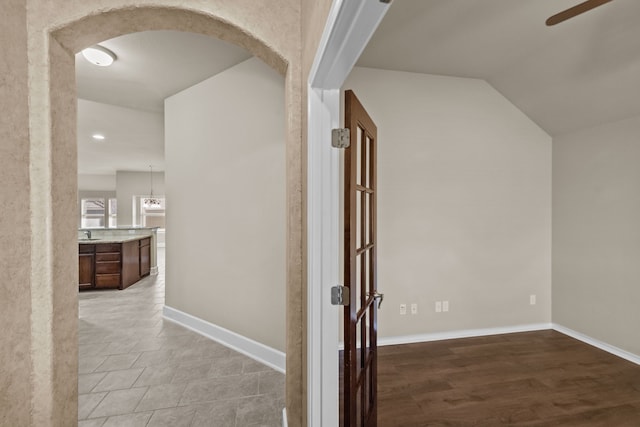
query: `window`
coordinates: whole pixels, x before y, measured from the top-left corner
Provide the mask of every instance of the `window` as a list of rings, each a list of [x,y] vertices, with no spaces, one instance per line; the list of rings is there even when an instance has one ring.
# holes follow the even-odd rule
[[[81,228],[104,228],[105,222],[105,200],[102,198],[87,198],[81,200]]]
[[[117,226],[117,199],[115,198],[110,198],[108,202],[108,209],[109,213],[108,222],[108,227],[111,228],[116,228]]]

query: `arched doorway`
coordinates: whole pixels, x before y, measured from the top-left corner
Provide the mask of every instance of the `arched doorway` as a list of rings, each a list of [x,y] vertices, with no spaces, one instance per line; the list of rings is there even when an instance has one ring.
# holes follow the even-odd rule
[[[148,1],[130,2],[114,9],[104,9],[106,1],[97,0],[77,6],[78,10],[68,10],[69,6],[54,10],[36,11],[30,31],[29,123],[30,131],[31,226],[33,235],[43,236],[31,247],[32,375],[32,425],[69,425],[75,423],[77,416],[77,303],[76,295],[77,251],[75,236],[76,182],[76,99],[74,79],[74,54],[83,48],[109,38],[132,32],[161,29],[196,32],[216,37],[243,47],[286,76],[285,85],[287,112],[287,305],[287,406],[290,420],[300,419],[303,404],[302,375],[302,213],[300,135],[300,73],[290,65],[299,48],[299,37],[287,37],[273,22],[281,23],[284,16],[291,16],[286,22],[293,26],[299,20],[295,10],[270,10],[264,6],[240,6],[233,4],[197,9],[152,6]]]

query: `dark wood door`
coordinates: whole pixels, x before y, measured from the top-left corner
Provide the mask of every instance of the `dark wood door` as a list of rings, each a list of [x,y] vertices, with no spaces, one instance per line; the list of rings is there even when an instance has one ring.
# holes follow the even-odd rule
[[[376,161],[377,128],[353,92],[345,91],[345,125],[350,131],[350,147],[345,150],[344,249],[344,276],[345,286],[349,288],[349,305],[345,306],[344,315],[343,402],[344,427],[376,427],[377,421],[377,301],[381,301],[381,295],[377,293],[376,244]]]

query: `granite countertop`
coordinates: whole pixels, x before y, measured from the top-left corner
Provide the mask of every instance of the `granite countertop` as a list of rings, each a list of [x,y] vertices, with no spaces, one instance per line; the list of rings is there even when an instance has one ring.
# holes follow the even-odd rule
[[[147,235],[127,235],[125,236],[113,236],[103,237],[88,239],[78,239],[78,244],[102,244],[123,243],[152,237]]]
[[[128,230],[156,230],[160,228],[157,226],[153,227],[133,226],[119,226],[121,227],[103,228],[78,228],[78,231],[83,231],[87,230],[94,231],[107,231]]]

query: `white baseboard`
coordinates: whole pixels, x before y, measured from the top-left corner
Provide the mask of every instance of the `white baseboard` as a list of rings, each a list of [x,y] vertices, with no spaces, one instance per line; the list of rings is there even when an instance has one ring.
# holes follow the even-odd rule
[[[158,266],[154,266],[150,268],[150,275],[157,275],[159,274],[159,270]]]
[[[381,346],[405,344],[453,339],[474,337],[513,333],[535,331],[539,330],[552,329],[551,323],[540,323],[538,324],[531,324],[491,328],[478,329],[460,330],[432,333],[381,338],[378,339],[378,345]]]
[[[286,408],[283,408],[282,415],[283,413],[283,427],[288,427],[288,422],[287,417]]]
[[[552,329],[583,342],[636,364],[640,365],[640,356],[580,333],[571,329],[555,323],[541,323],[504,327],[480,329],[461,330],[424,334],[379,338],[378,343],[379,346],[406,344],[452,339],[476,337],[512,333],[525,332]],[[339,343],[339,350],[345,349],[343,343]]]
[[[614,346],[563,326],[555,323],[553,323],[552,328],[557,331],[571,337],[590,345],[634,363],[640,366],[640,356]]]
[[[267,346],[263,344],[224,328],[171,307],[165,305],[163,308],[163,317],[184,327],[218,342],[253,359],[270,367],[284,374],[286,370],[285,367],[286,360],[285,353]]]

